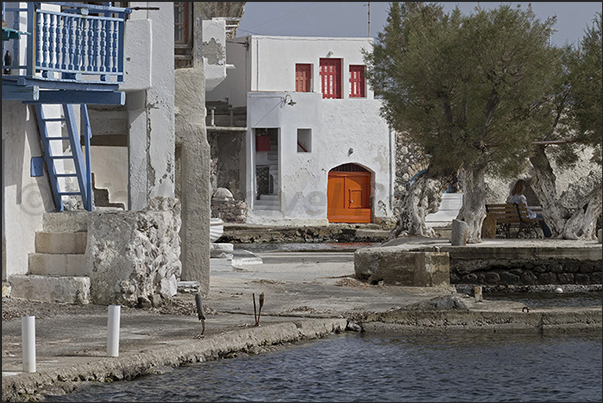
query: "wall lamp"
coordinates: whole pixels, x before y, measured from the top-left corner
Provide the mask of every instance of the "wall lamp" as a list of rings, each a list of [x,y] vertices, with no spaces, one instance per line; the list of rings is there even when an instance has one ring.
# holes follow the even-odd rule
[[[295,105],[296,103],[297,102],[293,101],[291,95],[287,94],[284,99],[284,103],[285,103],[291,106]]]

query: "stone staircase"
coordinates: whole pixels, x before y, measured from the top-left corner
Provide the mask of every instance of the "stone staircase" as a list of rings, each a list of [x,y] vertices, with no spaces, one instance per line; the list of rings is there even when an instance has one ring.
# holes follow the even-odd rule
[[[125,210],[125,205],[122,203],[114,203],[110,201],[109,189],[104,188],[100,188],[96,186],[95,175],[93,171],[92,176],[92,186],[94,198],[94,204],[95,208],[102,207],[117,208],[115,209]]]
[[[66,211],[62,212],[44,213],[43,222],[43,230],[36,233],[35,238],[35,253],[29,254],[28,273],[24,275],[14,275],[10,277],[11,289],[11,297],[43,302],[54,302],[78,304],[85,304],[89,302],[90,288],[90,281],[87,271],[86,258],[85,254],[87,245],[87,227],[88,211]]]
[[[279,197],[277,194],[262,194],[258,200],[255,200],[254,206],[254,210],[271,211],[276,211],[280,210],[280,206]]]

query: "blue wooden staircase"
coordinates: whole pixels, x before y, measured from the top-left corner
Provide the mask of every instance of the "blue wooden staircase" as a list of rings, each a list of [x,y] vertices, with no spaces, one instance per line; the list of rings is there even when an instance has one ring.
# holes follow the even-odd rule
[[[84,140],[84,154],[82,148],[80,140],[81,136],[75,117],[73,104],[62,104],[62,117],[45,117],[44,104],[34,104],[47,170],[56,208],[59,211],[64,211],[65,206],[63,200],[63,196],[79,196],[85,209],[89,211],[93,211],[93,200],[90,155],[90,143],[91,133],[87,105],[81,104],[82,129]],[[50,145],[57,141],[69,141],[71,154],[65,154],[53,152],[57,148]],[[62,135],[62,129],[57,136],[56,131],[49,130],[48,122],[65,122],[67,137]],[[60,178],[77,178],[77,190],[66,190],[66,181]],[[56,163],[62,159],[62,164]],[[68,161],[73,163],[64,164]]]

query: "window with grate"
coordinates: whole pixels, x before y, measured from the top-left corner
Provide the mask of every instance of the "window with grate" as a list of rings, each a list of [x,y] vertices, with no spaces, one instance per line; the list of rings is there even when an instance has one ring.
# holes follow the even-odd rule
[[[342,86],[341,75],[341,59],[321,58],[320,61],[320,73],[322,89],[323,99],[341,99],[342,95],[341,86]]]
[[[175,59],[175,68],[192,67],[192,53],[193,43],[192,20],[192,10],[190,2],[174,2],[174,37]]]
[[[311,78],[312,64],[296,64],[295,77],[296,92],[311,92]]]
[[[350,88],[349,97],[365,97],[365,87],[366,87],[364,74],[365,70],[365,66],[361,65],[350,65],[349,70],[349,76]]]
[[[369,171],[361,166],[358,165],[353,163],[347,163],[338,166],[332,169],[331,171],[336,172],[369,172]]]

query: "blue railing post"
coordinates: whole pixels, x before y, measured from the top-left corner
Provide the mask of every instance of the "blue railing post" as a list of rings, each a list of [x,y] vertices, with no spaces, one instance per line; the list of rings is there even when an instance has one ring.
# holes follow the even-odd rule
[[[40,3],[37,2],[32,4],[28,4],[27,13],[27,31],[31,34],[27,37],[26,70],[26,74],[29,78],[35,76],[36,60],[37,53],[35,47],[36,41],[38,34],[36,31],[36,9],[40,7]]]

